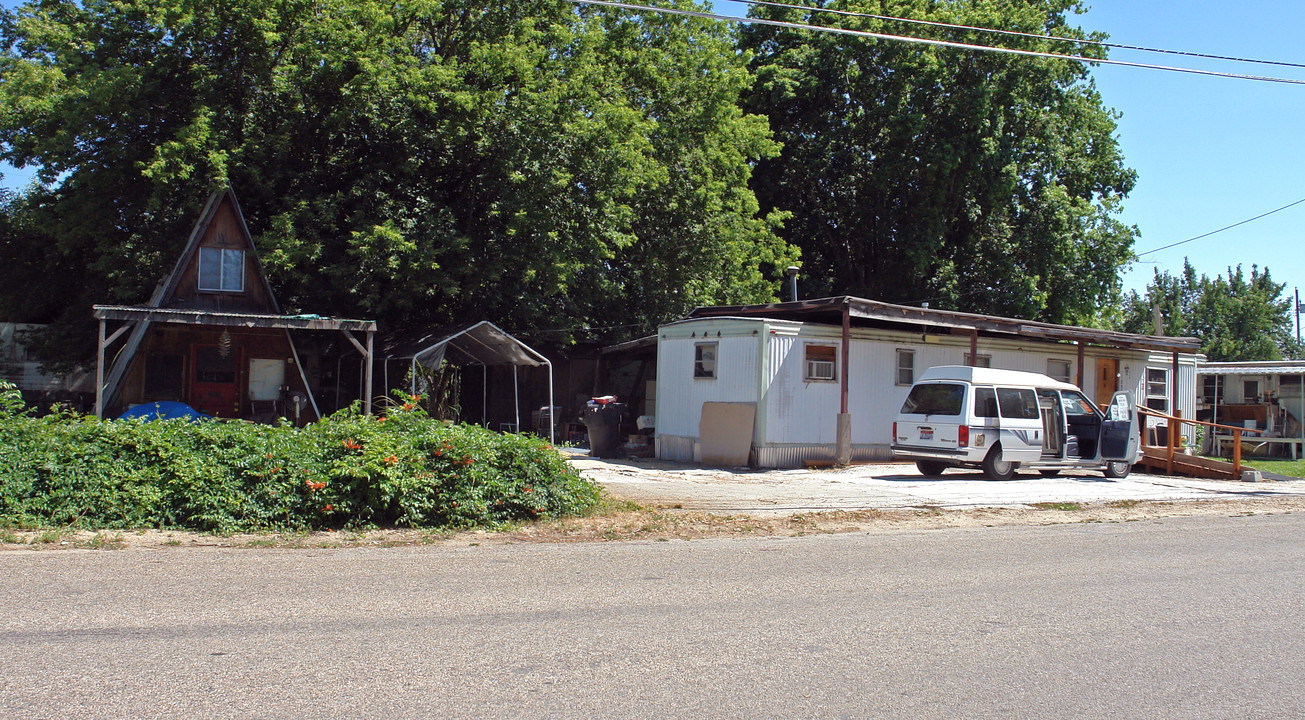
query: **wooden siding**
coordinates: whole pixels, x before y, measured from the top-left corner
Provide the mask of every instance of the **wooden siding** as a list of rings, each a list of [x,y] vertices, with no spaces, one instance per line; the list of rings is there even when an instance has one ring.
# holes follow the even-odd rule
[[[223,197],[200,241],[176,281],[175,289],[170,298],[165,299],[163,307],[177,309],[190,309],[216,312],[277,313],[276,305],[268,293],[262,276],[255,249],[245,232],[228,195]],[[199,248],[224,248],[244,251],[243,292],[219,292],[199,289]]]

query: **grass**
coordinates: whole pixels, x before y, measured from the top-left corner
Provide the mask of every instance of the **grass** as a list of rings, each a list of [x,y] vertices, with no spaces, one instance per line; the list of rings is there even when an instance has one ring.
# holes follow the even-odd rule
[[[1243,465],[1265,472],[1292,477],[1305,478],[1305,459],[1299,460],[1288,460],[1249,458],[1243,457]]]
[[[1074,502],[1043,502],[1041,503],[1033,503],[1030,507],[1046,510],[1069,511],[1078,511],[1084,509],[1081,504]]]

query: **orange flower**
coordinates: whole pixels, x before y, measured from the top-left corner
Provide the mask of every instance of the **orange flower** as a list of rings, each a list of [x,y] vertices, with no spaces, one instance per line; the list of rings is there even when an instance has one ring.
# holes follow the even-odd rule
[[[382,416],[377,419],[377,423],[382,423],[386,421],[386,416]]]
[[[362,445],[355,440],[351,438],[342,441],[342,445],[346,448],[350,450],[358,450],[362,448]]]
[[[334,505],[328,504],[324,506],[323,511],[328,512],[329,512],[333,510],[333,506]]]
[[[398,464],[399,460],[395,455],[391,455],[385,458],[385,462],[390,465]]]

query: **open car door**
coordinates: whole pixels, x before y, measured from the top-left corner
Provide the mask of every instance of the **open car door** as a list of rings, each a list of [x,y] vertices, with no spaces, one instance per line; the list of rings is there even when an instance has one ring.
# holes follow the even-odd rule
[[[1124,461],[1131,464],[1136,458],[1140,444],[1139,417],[1130,395],[1125,392],[1116,392],[1105,412],[1106,418],[1102,421],[1099,443],[1100,452],[1099,458],[1104,461]]]

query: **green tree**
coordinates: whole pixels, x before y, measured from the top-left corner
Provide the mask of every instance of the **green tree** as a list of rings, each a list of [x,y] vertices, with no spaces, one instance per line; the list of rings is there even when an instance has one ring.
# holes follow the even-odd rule
[[[1211,361],[1241,361],[1270,360],[1302,356],[1293,333],[1293,299],[1282,295],[1286,285],[1274,282],[1267,267],[1262,271],[1254,264],[1248,277],[1239,266],[1228,269],[1227,277],[1216,275],[1213,279],[1196,271],[1185,258],[1183,271],[1177,275],[1156,271],[1144,297],[1133,290],[1124,300],[1119,329],[1130,332],[1153,333],[1156,308],[1158,308],[1165,335],[1197,337],[1201,342],[1201,350]]]
[[[1119,296],[1118,270],[1130,259],[1135,230],[1113,217],[1136,177],[1124,164],[1115,137],[1115,114],[1105,109],[1084,65],[1076,62],[943,48],[753,24],[742,31],[741,46],[752,53],[758,82],[745,99],[744,109],[767,115],[784,151],[758,165],[753,183],[763,208],[784,208],[794,213],[782,235],[802,249],[807,294],[849,293],[885,300],[1064,322],[1091,322],[1100,307]],[[1064,16],[1082,10],[1078,0],[831,0],[817,5],[832,10],[963,24],[1074,38],[1087,37]],[[930,36],[945,40],[1096,57],[1104,50],[1079,43],[1023,37],[994,39],[971,31],[928,29],[859,16],[766,6],[752,12],[758,17],[863,31]]]
[[[85,328],[93,302],[141,302],[171,266],[207,193],[228,183],[235,189],[284,308],[380,319],[388,329],[486,317],[520,332],[564,327],[618,328],[607,339],[633,336],[698,304],[771,300],[781,267],[796,256],[775,232],[781,213],[762,214],[748,183],[753,163],[778,152],[763,118],[739,110],[738,95],[753,81],[727,30],[707,21],[582,8],[557,0],[499,4],[464,0],[215,0],[41,0],[0,16],[0,157],[20,166],[37,165],[42,183],[20,199],[22,225],[40,229],[59,261],[72,268],[79,285],[45,314]],[[88,329],[81,357],[94,345]]]

